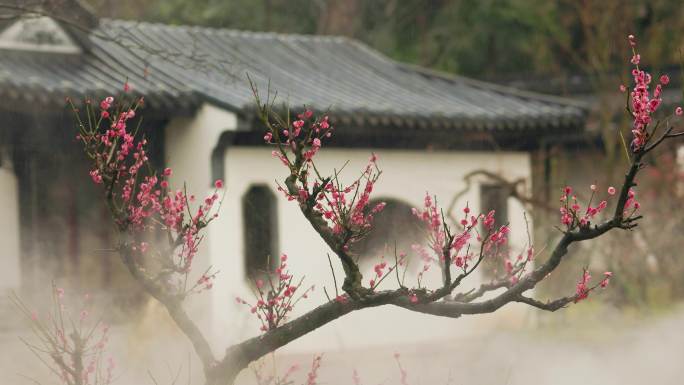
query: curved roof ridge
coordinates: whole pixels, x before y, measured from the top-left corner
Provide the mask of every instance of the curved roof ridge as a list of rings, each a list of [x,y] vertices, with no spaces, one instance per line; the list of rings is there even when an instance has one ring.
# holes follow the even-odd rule
[[[319,41],[342,42],[352,39],[341,36],[333,35],[300,34],[298,33],[286,33],[267,31],[244,30],[231,28],[218,27],[200,26],[185,24],[165,24],[160,22],[142,21],[121,19],[103,18],[99,20],[105,24],[111,23],[116,26],[124,26],[147,27],[188,31],[198,31],[208,34],[215,34],[234,37],[244,37],[260,39],[264,38],[294,40]]]

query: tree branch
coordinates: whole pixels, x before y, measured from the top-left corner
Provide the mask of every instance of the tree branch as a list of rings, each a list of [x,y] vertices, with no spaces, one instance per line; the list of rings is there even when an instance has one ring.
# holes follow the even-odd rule
[[[169,314],[176,324],[191,342],[196,353],[199,357],[206,371],[215,365],[216,359],[207,340],[198,327],[190,318],[182,306],[182,296],[170,295],[165,288],[145,274],[135,261],[130,247],[123,243],[120,247],[119,251],[122,261],[134,279],[142,285],[145,291],[165,306]]]
[[[516,298],[516,302],[524,303],[539,309],[549,311],[555,311],[563,308],[570,303],[576,300],[577,296],[564,297],[553,301],[542,302],[531,298],[521,295]]]
[[[305,335],[314,330],[347,314],[357,310],[389,304],[400,296],[406,296],[407,289],[384,291],[370,294],[358,300],[353,300],[346,296],[341,299],[330,301],[287,323],[260,336],[249,339],[227,349],[224,357],[211,373],[212,378],[216,378],[217,383],[227,383],[251,362]]]
[[[511,285],[510,280],[506,279],[495,281],[488,283],[482,284],[478,289],[474,289],[464,293],[459,293],[453,296],[451,300],[457,302],[469,303],[481,297],[488,292],[503,288],[509,287]]]
[[[522,302],[532,306],[549,308],[567,304],[567,297],[542,306],[541,302],[526,298],[521,294],[534,287],[558,266],[572,243],[593,239],[615,228],[630,228],[632,220],[622,218],[629,189],[635,185],[634,179],[640,167],[640,162],[643,152],[635,154],[633,162],[625,177],[613,218],[598,226],[590,227],[582,227],[574,231],[566,232],[555,247],[548,260],[499,295],[489,300],[474,303],[469,302],[488,291],[508,286],[500,282],[489,285],[484,285],[475,293],[455,297],[455,300],[437,302],[441,297],[427,303],[412,303],[406,294],[406,290],[385,291],[370,295],[360,300],[351,300],[345,304],[330,302],[291,322],[258,338],[247,341],[239,345],[251,346],[257,341],[263,346],[262,351],[272,351],[268,347],[277,348],[292,340],[333,320],[349,312],[367,307],[389,304],[423,313],[454,318],[467,314],[475,314],[490,313],[511,302]]]

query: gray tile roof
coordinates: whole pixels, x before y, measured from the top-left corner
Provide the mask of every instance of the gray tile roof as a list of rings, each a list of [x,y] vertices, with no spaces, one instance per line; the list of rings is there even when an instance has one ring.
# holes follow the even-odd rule
[[[149,106],[166,110],[195,107],[204,100],[241,113],[248,113],[255,106],[245,75],[250,74],[264,93],[268,86],[278,92],[279,98],[294,107],[309,106],[318,110],[330,108],[332,115],[340,119],[368,125],[458,128],[459,129],[516,131],[529,129],[554,131],[567,128],[582,128],[586,111],[577,104],[564,99],[522,91],[437,72],[396,62],[359,42],[342,37],[290,35],[167,25],[104,19],[88,34],[89,46],[83,55],[65,55],[30,52],[0,51],[0,97],[29,102],[62,103],[64,97],[78,98],[118,93],[126,76],[137,93],[144,94]]]

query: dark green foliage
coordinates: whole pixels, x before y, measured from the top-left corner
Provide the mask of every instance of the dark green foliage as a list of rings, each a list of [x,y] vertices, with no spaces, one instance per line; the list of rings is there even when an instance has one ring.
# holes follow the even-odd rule
[[[102,16],[238,29],[293,33],[346,35],[363,41],[396,59],[442,70],[488,79],[519,78],[527,74],[555,75],[571,73],[618,73],[626,56],[624,36],[632,33],[649,42],[648,47],[642,47],[642,54],[647,55],[652,62],[675,63],[679,62],[677,40],[671,35],[684,27],[683,8],[678,0],[591,0],[580,2],[575,0],[304,0],[152,0],[144,2],[125,0],[114,2],[90,0]]]

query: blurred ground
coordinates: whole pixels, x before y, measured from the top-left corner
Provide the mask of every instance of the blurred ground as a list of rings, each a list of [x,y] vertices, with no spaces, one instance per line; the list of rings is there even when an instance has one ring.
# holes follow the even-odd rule
[[[447,337],[442,341],[410,346],[367,349],[363,351],[329,351],[323,346],[324,357],[318,384],[353,384],[352,373],[354,369],[358,371],[362,384],[400,384],[400,375],[393,357],[394,352],[400,352],[402,364],[407,371],[409,384],[467,384],[471,385],[504,384],[573,384],[580,382],[584,385],[637,384],[681,384],[684,371],[681,362],[684,355],[684,306],[644,317],[642,313],[617,312],[588,302],[559,313],[541,315],[523,330],[499,330],[476,336],[455,339]],[[149,330],[140,327],[116,327],[112,348],[118,358],[117,370],[120,375],[116,383],[122,385],[154,384],[148,373],[152,374],[158,384],[172,384],[180,367],[180,376],[176,384],[188,384],[188,366],[192,384],[202,384],[198,362],[189,363],[190,347],[169,325],[153,325],[158,337],[149,337]],[[47,380],[47,370],[41,367],[19,340],[17,332],[5,331],[0,336],[0,384],[33,384],[21,375],[28,376],[44,384],[56,383]],[[280,373],[296,362],[301,366],[294,377],[296,384],[303,383],[313,355],[291,354],[281,352],[276,355]],[[253,374],[246,372],[239,380],[240,384],[254,384]],[[266,362],[263,371],[266,375],[271,370],[272,362]]]

